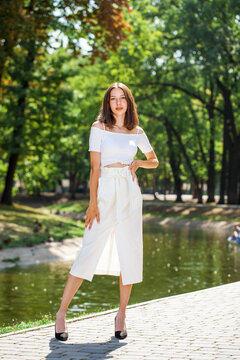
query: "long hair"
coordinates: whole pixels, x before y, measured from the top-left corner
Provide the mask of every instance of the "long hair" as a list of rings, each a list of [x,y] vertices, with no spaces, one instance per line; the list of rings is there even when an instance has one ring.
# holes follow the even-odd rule
[[[117,82],[115,82],[109,86],[104,95],[102,106],[102,107],[99,114],[97,118],[100,122],[103,122],[108,125],[109,128],[112,128],[116,123],[116,119],[115,119],[110,107],[110,94],[113,88],[119,88],[123,90],[125,96],[127,101],[127,110],[125,114],[124,125],[128,130],[131,130],[136,127],[139,123],[136,104],[133,96],[130,90],[125,84]]]

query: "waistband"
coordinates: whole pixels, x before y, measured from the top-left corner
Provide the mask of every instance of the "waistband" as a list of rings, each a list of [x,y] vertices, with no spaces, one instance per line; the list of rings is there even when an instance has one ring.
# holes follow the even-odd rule
[[[123,167],[101,167],[101,172],[100,176],[103,177],[108,177],[121,176],[126,177],[130,175],[131,175],[131,170],[130,172],[129,166],[125,166]]]

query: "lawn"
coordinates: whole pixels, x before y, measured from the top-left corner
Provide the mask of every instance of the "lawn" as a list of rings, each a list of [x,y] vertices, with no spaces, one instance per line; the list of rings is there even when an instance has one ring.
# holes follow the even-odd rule
[[[77,200],[73,201],[68,201],[63,203],[59,203],[55,204],[45,207],[45,209],[57,211],[66,212],[75,212],[80,213],[78,212],[83,212],[85,213],[89,204],[89,200]]]
[[[31,246],[49,241],[61,241],[67,238],[74,238],[83,236],[84,226],[84,222],[82,221],[47,213],[41,210],[15,203],[13,206],[0,206],[0,247],[4,248],[24,246]]]
[[[214,205],[206,204],[166,203],[161,202],[158,200],[148,201],[143,201],[143,214],[146,215],[162,218],[167,217],[172,217],[178,219],[206,220],[213,221],[221,221],[236,222],[240,222],[240,206]]]

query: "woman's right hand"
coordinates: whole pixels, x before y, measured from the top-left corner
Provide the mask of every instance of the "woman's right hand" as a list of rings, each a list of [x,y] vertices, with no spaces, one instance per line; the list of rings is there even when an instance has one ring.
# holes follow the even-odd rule
[[[89,224],[89,230],[91,229],[93,221],[94,221],[95,217],[96,217],[98,224],[100,221],[100,217],[99,210],[97,204],[96,205],[92,204],[90,204],[86,212],[85,227],[86,228],[87,228]]]

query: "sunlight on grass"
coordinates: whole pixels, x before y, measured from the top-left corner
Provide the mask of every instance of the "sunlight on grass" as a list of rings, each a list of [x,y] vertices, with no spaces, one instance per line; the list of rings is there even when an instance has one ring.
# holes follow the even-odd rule
[[[11,319],[13,324],[9,326],[4,326],[0,327],[0,334],[4,334],[6,333],[18,331],[35,327],[52,323],[56,320],[55,319],[51,314],[47,315],[44,315],[41,320],[26,321],[28,322],[23,321],[17,324],[14,324],[15,319]]]
[[[43,315],[41,319],[37,320],[29,321],[23,321],[19,323],[15,324],[15,320],[13,318],[12,321],[12,325],[6,326],[3,323],[0,329],[0,335],[8,333],[22,330],[49,324],[54,323],[56,318],[51,314],[50,313],[46,315]],[[113,306],[105,308],[99,307],[96,311],[92,312],[80,312],[82,313],[78,317],[83,317],[89,315],[94,315],[94,314],[113,309],[115,308]],[[67,318],[68,320],[73,319],[77,317],[75,316],[70,317],[69,314]]]
[[[89,202],[88,200],[80,200],[75,201],[68,201],[64,203],[60,203],[48,206],[44,208],[46,209],[58,211],[75,212],[86,212]]]
[[[83,236],[84,224],[82,221],[46,213],[40,210],[32,208],[27,206],[21,205],[15,203],[13,206],[0,206],[1,215],[0,218],[1,224],[0,241],[0,245],[2,248],[24,246],[30,246],[48,241],[50,237],[54,239],[54,241],[60,241],[69,238],[74,238]]]
[[[208,216],[192,214],[186,215],[171,213],[163,214],[165,213],[159,213],[150,211],[147,211],[143,212],[144,217],[145,216],[149,216],[161,219],[167,218],[184,219],[194,220],[207,221],[223,221],[234,222],[232,223],[239,221],[239,219],[238,217],[234,218],[230,218],[226,216],[208,215]]]

